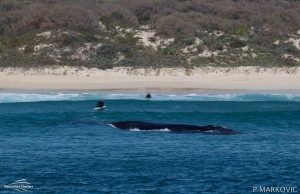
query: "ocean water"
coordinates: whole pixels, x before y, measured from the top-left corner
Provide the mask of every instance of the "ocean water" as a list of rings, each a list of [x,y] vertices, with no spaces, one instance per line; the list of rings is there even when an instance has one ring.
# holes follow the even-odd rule
[[[33,193],[181,193],[252,193],[254,187],[295,187],[300,191],[300,94],[166,94],[154,95],[153,100],[145,100],[142,94],[76,93],[0,93],[0,193],[20,193],[4,186],[24,178],[32,187],[28,189]],[[237,135],[227,135],[183,134],[164,131],[124,131],[108,126],[111,121],[138,120],[143,121],[205,125],[210,124],[224,126],[242,133]],[[103,111],[93,110],[98,98],[105,98],[107,109]]]

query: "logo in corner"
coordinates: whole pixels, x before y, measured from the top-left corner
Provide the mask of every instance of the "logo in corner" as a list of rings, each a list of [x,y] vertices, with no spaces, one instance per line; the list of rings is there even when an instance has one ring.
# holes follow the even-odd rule
[[[32,183],[27,182],[26,179],[22,179],[18,180],[14,182],[7,185],[4,185],[4,188],[7,189],[12,189],[16,191],[23,192],[30,192],[33,187],[31,184]]]

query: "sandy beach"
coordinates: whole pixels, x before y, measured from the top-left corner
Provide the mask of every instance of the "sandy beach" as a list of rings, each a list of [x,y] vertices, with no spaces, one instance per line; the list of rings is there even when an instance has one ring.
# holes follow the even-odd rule
[[[195,68],[192,70],[169,68],[155,69],[135,69],[122,67],[106,70],[69,67],[59,67],[55,68],[31,69],[25,70],[18,68],[4,68],[0,69],[0,90],[126,90],[130,91],[159,90],[209,90],[253,91],[265,91],[300,90],[300,68],[269,68],[249,67],[227,68],[217,68],[211,67]]]

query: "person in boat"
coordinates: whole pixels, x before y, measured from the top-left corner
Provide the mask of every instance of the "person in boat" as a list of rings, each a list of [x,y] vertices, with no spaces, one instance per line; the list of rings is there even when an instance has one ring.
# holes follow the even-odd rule
[[[151,94],[148,92],[146,96],[146,98],[152,98]]]
[[[103,100],[101,100],[103,99],[99,100],[96,106],[98,108],[103,108],[105,105]]]

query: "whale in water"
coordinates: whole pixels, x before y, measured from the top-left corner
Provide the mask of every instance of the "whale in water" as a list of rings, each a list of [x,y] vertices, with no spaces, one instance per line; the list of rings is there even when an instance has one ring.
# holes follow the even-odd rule
[[[174,124],[158,123],[139,121],[123,121],[119,122],[112,122],[110,125],[119,129],[126,130],[135,130],[133,129],[149,131],[152,130],[161,130],[166,129],[172,132],[196,132],[201,133],[220,134],[224,135],[231,134],[239,134],[239,132],[229,129],[223,127],[210,125],[202,126],[193,125],[187,124]]]

